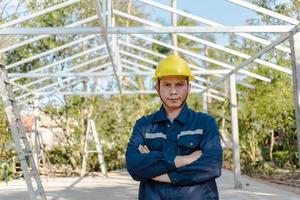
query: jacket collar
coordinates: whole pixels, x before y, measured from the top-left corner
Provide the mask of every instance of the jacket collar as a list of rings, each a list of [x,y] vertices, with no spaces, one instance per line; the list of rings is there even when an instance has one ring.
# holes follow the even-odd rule
[[[179,121],[181,123],[187,123],[188,117],[188,111],[189,109],[186,103],[185,103],[181,111],[178,116],[177,116],[175,120]],[[158,122],[167,121],[168,119],[166,115],[166,113],[163,105],[161,105],[160,110],[155,113],[154,118],[154,122]]]

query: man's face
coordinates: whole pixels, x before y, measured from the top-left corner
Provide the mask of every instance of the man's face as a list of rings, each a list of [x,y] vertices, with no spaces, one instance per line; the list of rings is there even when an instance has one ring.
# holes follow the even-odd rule
[[[168,108],[174,109],[178,108],[182,105],[186,98],[189,92],[191,87],[186,77],[182,76],[168,76],[160,78],[159,85],[156,89],[164,103]]]

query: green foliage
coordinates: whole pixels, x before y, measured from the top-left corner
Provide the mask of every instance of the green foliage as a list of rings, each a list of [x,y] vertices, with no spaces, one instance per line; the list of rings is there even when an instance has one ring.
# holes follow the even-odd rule
[[[1,180],[2,181],[3,181],[7,184],[10,178],[11,178],[12,172],[11,172],[9,164],[7,162],[3,162],[3,164],[2,162],[0,166],[1,168],[0,174]]]
[[[62,146],[59,146],[55,147],[47,153],[49,153],[49,158],[51,163],[56,164],[62,165],[66,165],[70,164],[70,159],[69,155],[70,149],[67,147]]]
[[[98,134],[105,140],[107,144],[105,150],[106,159],[108,164],[108,169],[115,169],[125,166],[125,157],[124,157],[126,148],[131,132],[136,120],[140,117],[151,112],[155,109],[157,109],[158,104],[151,104],[151,97],[149,97],[138,95],[131,96],[114,96],[110,98],[106,99],[101,99],[100,102],[99,109],[95,109],[95,115],[98,117],[95,117]],[[95,107],[99,105],[97,104]]]
[[[80,152],[80,145],[78,144],[74,144],[76,145],[60,146],[56,146],[52,149],[48,151],[47,150],[47,154],[51,164],[57,166],[58,168],[60,167],[64,167],[68,166],[73,170],[75,170],[81,166],[81,160],[79,154],[78,156],[78,152]]]
[[[45,113],[53,118],[60,116],[64,116],[76,121],[77,126],[72,125],[73,130],[68,137],[68,141],[65,145],[58,146],[48,152],[49,158],[52,165],[59,166],[69,166],[74,170],[81,167],[82,152],[84,143],[84,138],[86,129],[87,119],[94,119],[99,137],[103,144],[104,156],[108,170],[119,169],[125,167],[125,151],[131,132],[136,120],[143,115],[151,113],[158,108],[158,104],[150,102],[154,100],[153,96],[131,95],[133,96],[117,96],[103,97],[84,98],[76,96],[65,98],[65,106],[54,108],[56,107],[47,106],[43,109]],[[87,169],[91,171],[99,171],[100,169],[98,158],[96,154],[89,154]],[[58,126],[68,128],[65,123],[66,119],[57,120]],[[92,144],[88,149],[93,149],[96,147]]]
[[[278,151],[273,154],[274,156],[274,161],[278,166],[282,168],[282,166],[283,168],[285,164],[289,164],[290,157],[289,155],[289,151]]]
[[[223,167],[226,169],[231,169],[233,164],[233,160],[232,157],[233,159],[233,154],[232,150],[226,149],[224,149],[223,152]]]
[[[10,179],[12,176],[12,168],[13,164],[10,166],[9,164],[12,160],[15,155],[15,153],[11,150],[10,150],[12,142],[12,139],[7,119],[6,114],[3,108],[2,102],[0,100],[0,160],[1,168],[0,173],[1,181],[5,181],[7,183]]]
[[[245,173],[252,173],[271,174],[275,169],[284,167],[287,169],[293,170],[298,163],[297,157],[295,123],[295,113],[294,109],[292,85],[291,77],[286,74],[277,71],[264,66],[253,63],[248,69],[252,72],[271,78],[271,83],[267,83],[251,78],[242,79],[251,85],[255,86],[255,90],[245,88],[240,86],[239,89],[242,93],[238,96],[239,110],[239,128],[241,152],[241,158],[242,168]],[[260,49],[262,46],[247,39],[241,39],[235,36],[231,36],[229,47],[235,49],[242,51],[247,54],[252,55],[258,52],[254,49]],[[266,54],[261,58],[287,68],[291,68],[290,59],[285,53],[273,50]],[[285,4],[274,1],[254,0],[253,2],[263,7],[282,13],[286,12],[287,5],[292,5],[292,3]],[[275,24],[280,22],[264,15],[254,20],[249,21],[249,23],[258,25],[262,24]],[[237,63],[242,61],[235,57],[231,57],[227,55],[228,62]],[[277,35],[259,35],[263,37],[271,38]],[[274,134],[274,145],[271,141],[272,134]]]
[[[3,147],[6,145],[8,145],[12,140],[9,130],[8,123],[7,119],[6,114],[2,109],[3,108],[1,104],[0,105],[0,146]],[[0,157],[1,155],[2,157],[4,148],[1,148],[0,151]]]

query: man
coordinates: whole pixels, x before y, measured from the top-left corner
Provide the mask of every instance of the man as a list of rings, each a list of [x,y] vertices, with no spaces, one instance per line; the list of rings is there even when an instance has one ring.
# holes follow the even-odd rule
[[[188,108],[186,104],[186,100],[191,88],[189,81],[193,80],[194,78],[186,61],[177,56],[171,55],[160,62],[156,69],[154,79],[157,83],[156,88],[157,92],[161,99],[162,103],[160,110],[151,115],[140,118],[136,123],[126,151],[126,161],[128,171],[134,180],[140,181],[139,196],[139,200],[219,200],[217,187],[215,179],[221,175],[222,157],[222,149],[220,143],[220,137],[215,120],[207,114],[196,112]]]

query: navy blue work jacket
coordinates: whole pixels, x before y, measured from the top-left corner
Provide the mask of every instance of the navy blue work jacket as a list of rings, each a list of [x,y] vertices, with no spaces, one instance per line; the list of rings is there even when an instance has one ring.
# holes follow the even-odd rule
[[[126,163],[128,171],[134,180],[140,181],[139,194],[139,200],[219,200],[218,190],[215,179],[221,175],[222,157],[222,148],[220,142],[220,136],[217,125],[214,118],[206,114],[194,111],[188,108],[185,104],[177,118],[172,122],[168,119],[162,105],[159,111],[151,115],[140,118],[136,123],[126,151]],[[204,153],[199,159],[188,165],[178,168],[175,167],[174,160],[177,155],[187,155],[199,149]],[[168,173],[172,183],[163,183],[152,180],[153,177]],[[150,149],[150,153],[146,154],[139,153],[138,145],[145,145]]]

